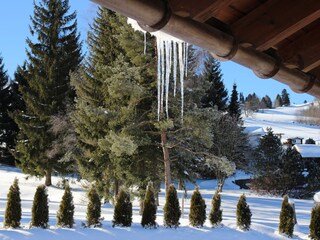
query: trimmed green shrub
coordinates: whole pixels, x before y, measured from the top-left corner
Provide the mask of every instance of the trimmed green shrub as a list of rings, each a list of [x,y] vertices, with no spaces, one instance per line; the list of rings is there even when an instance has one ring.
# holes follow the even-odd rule
[[[179,201],[177,196],[177,192],[173,184],[171,184],[168,189],[166,195],[166,202],[163,210],[164,212],[164,226],[172,228],[172,227],[176,228],[180,225],[179,221],[181,214],[180,206],[179,205]]]
[[[149,183],[147,187],[143,206],[144,206],[143,210],[142,215],[141,225],[145,228],[155,228],[157,227],[156,218],[157,206],[154,194],[154,191],[152,183]]]
[[[59,207],[59,211],[57,213],[57,225],[59,226],[72,228],[74,223],[74,209],[73,198],[69,184],[65,185],[65,190]]]
[[[217,190],[213,196],[212,201],[212,207],[209,216],[210,223],[211,223],[213,227],[218,226],[222,221],[222,210],[220,209],[221,205],[221,197],[218,191]]]
[[[101,201],[99,196],[95,188],[93,187],[89,190],[88,197],[87,216],[87,226],[90,227],[98,227],[102,225],[101,220]]]
[[[285,195],[283,200],[280,214],[279,233],[283,233],[287,235],[288,237],[292,237],[293,236],[294,224],[294,211],[292,206],[290,205],[288,196],[286,195]]]
[[[49,213],[48,199],[47,190],[45,185],[39,185],[34,196],[33,204],[32,209],[32,218],[31,225],[35,227],[39,227],[46,228],[48,227]]]
[[[7,203],[5,212],[4,227],[18,228],[20,227],[21,213],[21,206],[20,191],[17,178],[15,178],[13,183],[10,188],[7,197]]]
[[[196,187],[196,188],[192,195],[191,200],[189,217],[189,221],[191,226],[198,227],[202,227],[206,219],[206,205],[204,199],[203,199],[199,190],[199,187]]]
[[[251,216],[252,216],[250,208],[246,201],[246,198],[244,194],[242,194],[239,199],[237,206],[237,226],[241,229],[247,231],[250,229],[251,221]]]
[[[113,225],[112,226],[130,227],[132,223],[132,204],[130,200],[130,194],[124,190],[122,188],[117,198],[116,203],[114,210],[113,222],[112,220]]]
[[[317,205],[312,208],[310,224],[309,229],[310,231],[309,236],[311,239],[320,240],[320,220],[319,222],[320,216],[320,205]]]

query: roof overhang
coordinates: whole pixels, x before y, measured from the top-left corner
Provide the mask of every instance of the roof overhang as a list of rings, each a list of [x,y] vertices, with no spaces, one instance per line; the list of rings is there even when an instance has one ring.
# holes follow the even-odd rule
[[[199,1],[185,0],[92,0],[96,3],[134,19],[150,30],[160,30],[207,50],[215,57],[221,60],[230,60],[252,69],[259,78],[272,78],[289,86],[294,91],[300,93],[306,92],[320,99],[320,0],[303,1],[299,0],[206,0]]]

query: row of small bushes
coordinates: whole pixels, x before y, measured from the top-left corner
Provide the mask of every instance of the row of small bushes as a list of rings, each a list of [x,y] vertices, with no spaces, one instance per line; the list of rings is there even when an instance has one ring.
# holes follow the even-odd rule
[[[49,217],[48,197],[45,185],[42,185],[37,188],[33,201],[31,226],[38,227],[47,228]],[[17,178],[9,189],[4,225],[6,227],[19,228],[21,217],[21,205],[20,192]],[[132,205],[129,192],[121,190],[117,198],[114,210],[113,222],[113,226],[131,227],[132,222]],[[176,228],[180,225],[179,221],[181,214],[177,192],[174,185],[170,185],[166,195],[166,202],[164,208],[164,226],[171,228]],[[74,223],[74,207],[72,194],[69,186],[66,185],[64,194],[61,201],[57,215],[57,226],[72,228]],[[151,182],[147,188],[143,206],[141,225],[145,228],[157,228],[156,218],[157,206],[153,189]],[[206,219],[206,204],[200,193],[199,188],[196,188],[191,198],[189,217],[190,225],[196,227],[202,227]],[[102,225],[101,210],[101,200],[95,189],[91,188],[88,194],[87,221],[83,225],[86,227],[96,227]],[[279,232],[292,237],[295,223],[295,216],[294,209],[285,195],[282,205],[280,216]],[[252,215],[244,194],[240,196],[237,206],[237,226],[244,231],[250,229]],[[213,227],[220,225],[222,221],[221,198],[217,191],[212,198],[212,207],[208,217],[210,222]],[[313,239],[320,239],[320,206],[315,206],[312,210],[310,226],[310,237]]]

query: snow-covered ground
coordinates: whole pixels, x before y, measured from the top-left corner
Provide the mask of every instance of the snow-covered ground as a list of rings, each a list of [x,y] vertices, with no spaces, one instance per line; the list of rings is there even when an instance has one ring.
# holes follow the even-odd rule
[[[280,133],[285,134],[281,137],[284,139],[297,137],[301,137],[305,140],[309,138],[313,138],[315,140],[320,138],[320,126],[312,126],[304,124],[297,123],[298,116],[302,110],[306,109],[311,103],[307,103],[303,104],[286,107],[282,107],[274,109],[262,109],[248,117],[244,117],[244,127],[263,127],[265,131],[267,127],[271,127],[275,133]]]
[[[80,224],[86,220],[86,192],[83,188],[82,183],[72,178],[71,184],[75,206],[75,223],[74,229],[56,228],[56,214],[63,192],[56,184],[62,179],[53,176],[53,187],[49,187],[48,191],[50,202],[50,227],[46,229],[30,228],[32,200],[37,186],[45,181],[32,177],[28,177],[15,168],[0,166],[0,239],[11,240],[24,240],[28,239],[37,240],[83,240],[87,239],[134,240],[189,240],[193,239],[210,240],[214,239],[223,240],[239,240],[244,239],[248,240],[287,239],[277,233],[282,198],[255,194],[247,190],[240,190],[238,186],[233,184],[234,180],[248,177],[244,172],[239,172],[234,176],[227,179],[222,195],[223,225],[217,228],[211,228],[208,219],[203,228],[194,228],[189,226],[188,221],[190,198],[194,187],[193,183],[188,184],[188,196],[185,203],[184,217],[180,219],[181,226],[176,229],[168,229],[163,226],[164,189],[160,194],[160,204],[157,214],[157,221],[160,226],[156,229],[143,229],[140,224],[141,219],[137,199],[133,203],[133,225],[129,228],[112,228],[113,207],[109,204],[104,204],[102,210],[103,224],[102,228],[83,228]],[[262,111],[244,119],[245,126],[272,127],[275,132],[286,133],[285,137],[293,137],[298,136],[317,139],[320,134],[320,128],[296,123],[295,113],[306,105]],[[6,229],[2,227],[5,209],[7,192],[15,177],[19,179],[22,202],[22,229]],[[308,228],[313,200],[294,200],[295,202],[298,223],[295,228],[293,239],[308,239]],[[250,231],[244,232],[236,228],[236,207],[239,196],[245,192],[252,212],[252,226]],[[216,187],[216,181],[197,180],[198,185],[207,205],[207,214],[211,209],[211,199]],[[182,197],[182,191],[178,195]]]

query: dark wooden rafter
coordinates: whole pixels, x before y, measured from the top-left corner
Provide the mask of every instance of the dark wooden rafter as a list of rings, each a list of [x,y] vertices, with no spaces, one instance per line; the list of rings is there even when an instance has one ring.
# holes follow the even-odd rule
[[[320,26],[312,28],[312,30],[304,34],[303,34],[292,42],[285,45],[278,49],[278,52],[282,59],[284,64],[290,67],[299,68],[306,72],[308,72],[316,67],[320,66]]]
[[[211,3],[196,14],[193,18],[195,20],[201,22],[205,22],[211,18],[213,16],[217,15],[221,10],[221,9],[226,7],[236,1],[237,0],[214,0],[216,1],[211,1]],[[199,2],[198,4],[200,5]],[[196,2],[198,2],[197,0]]]
[[[169,1],[173,12],[177,15],[184,17],[189,17],[193,18],[199,12],[206,10],[212,3],[212,0],[201,0],[201,3],[198,2],[200,1],[189,1],[175,0],[171,0]],[[216,0],[214,1],[218,1],[220,0]]]
[[[306,26],[320,17],[320,0],[310,0],[306,1],[298,0],[269,0],[230,26],[234,35],[242,42],[251,44],[258,50],[267,50],[299,30]]]

